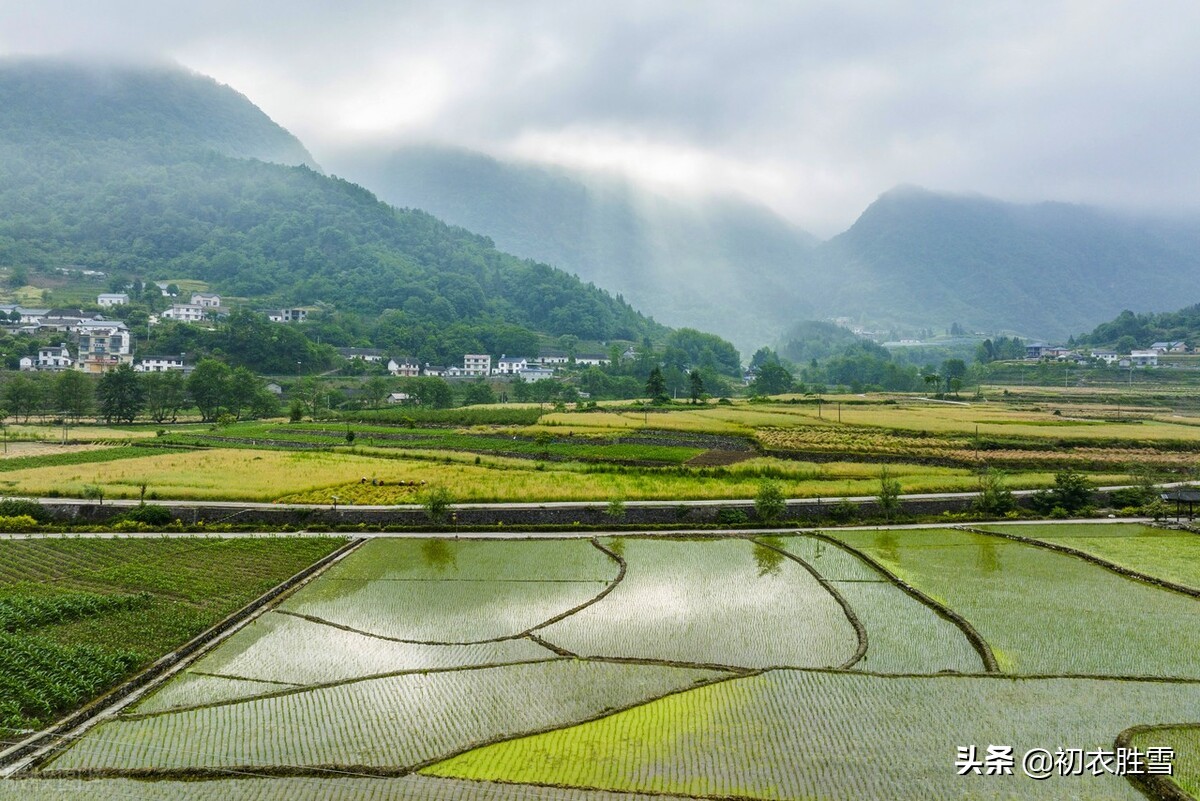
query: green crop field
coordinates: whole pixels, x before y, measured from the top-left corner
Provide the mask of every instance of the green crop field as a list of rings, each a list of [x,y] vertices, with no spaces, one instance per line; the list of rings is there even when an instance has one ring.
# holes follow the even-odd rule
[[[884,531],[833,531],[831,536],[872,556],[898,577],[964,616],[992,647],[1003,671],[1028,674],[1134,675],[1200,678],[1200,630],[1190,623],[1200,611],[1200,600],[1123,577],[1076,557],[993,536],[954,530]]]
[[[789,537],[780,540],[781,547],[810,564],[843,595],[865,627],[868,647],[861,660],[854,665],[854,669],[879,673],[936,673],[942,671],[973,673],[985,669],[981,658],[962,631],[951,621],[936,614],[934,610],[905,593],[883,574],[837,546],[813,537]]]
[[[480,748],[427,768],[428,775],[716,798],[825,799],[832,801],[894,801],[898,799],[1077,799],[1091,801],[1140,798],[1124,777],[1086,775],[1037,781],[1021,776],[955,775],[956,746],[1003,744],[1019,749],[1073,747],[1087,750],[1111,747],[1117,734],[1134,723],[1173,720],[1181,706],[1194,709],[1200,704],[1200,684],[1089,680],[934,677],[890,677],[795,671],[772,671],[761,676],[737,679],[673,696],[589,723]]]
[[[1018,526],[985,526],[981,528],[1026,537],[1074,549],[1129,569],[1200,591],[1200,536],[1188,531],[1174,530],[1132,525],[1127,526],[1111,525],[1085,526],[1022,525]]]
[[[1148,748],[1166,747],[1172,749],[1175,755],[1173,776],[1166,780],[1174,784],[1178,789],[1194,797],[1200,796],[1200,724],[1154,727],[1135,732],[1130,739],[1130,745],[1144,751]]]
[[[1014,775],[957,775],[957,748],[1010,745],[1018,758],[1028,749],[1111,749],[1119,734],[1133,729],[1137,745],[1176,747],[1180,785],[1194,789],[1200,738],[1184,722],[1200,720],[1195,597],[1127,578],[1082,558],[998,536],[951,529],[878,529],[757,538],[372,539],[129,705],[105,718],[11,781],[0,780],[0,800],[92,797],[101,801],[168,797],[199,801],[458,799],[481,801],[818,800],[962,799],[1102,801],[1143,797],[1130,780],[1110,773],[1028,779],[1016,762]],[[0,626],[75,625],[80,614],[126,614],[145,602],[118,570],[103,584],[65,586],[55,602],[0,603]],[[1141,544],[1180,536],[1139,525],[1012,526],[1018,534],[1056,541],[1105,541],[1136,555]],[[998,659],[1000,672],[987,672],[987,661],[970,634],[977,631]],[[1192,555],[1165,548],[1154,556],[1167,571]]]
[[[756,668],[785,665],[816,667],[841,665],[854,657],[858,642],[843,610],[805,569],[763,546],[741,540],[702,541],[698,542],[627,539],[613,543],[629,566],[623,581],[602,601],[538,632],[540,637],[571,652],[587,656],[601,655]]]
[[[138,540],[37,540],[0,542],[0,738],[9,739],[74,707],[187,640],[342,544],[337,539],[179,540],[144,539]],[[211,564],[223,564],[221,571],[209,570]]]
[[[48,765],[47,772],[88,771],[120,772],[148,768],[184,771],[202,768],[351,765],[397,772],[462,749],[475,742],[504,738],[595,716],[605,710],[625,706],[723,676],[715,671],[557,659],[530,664],[430,672],[348,682],[328,687],[297,689],[291,693],[104,723]]]

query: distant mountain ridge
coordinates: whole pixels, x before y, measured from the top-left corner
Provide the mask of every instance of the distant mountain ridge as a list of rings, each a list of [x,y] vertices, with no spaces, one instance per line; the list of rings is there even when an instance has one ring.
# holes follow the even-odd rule
[[[388,152],[342,153],[329,160],[333,169],[370,187],[391,203],[425,209],[493,238],[504,250],[550,262],[617,293],[669,324],[699,326],[731,338],[745,353],[774,341],[796,320],[846,318],[876,329],[943,329],[956,322],[971,330],[1055,339],[1089,328],[1128,307],[1161,311],[1200,297],[1200,221],[1140,217],[1064,203],[1015,204],[978,196],[951,195],[903,185],[883,194],[846,231],[823,243],[764,209],[728,200],[691,205],[655,196],[614,179],[600,179],[561,169],[499,161],[477,153],[429,146],[407,146]]]
[[[955,321],[981,331],[1006,331],[1062,339],[1130,307],[1161,311],[1179,306],[1181,300],[1200,296],[1200,221],[1170,220],[1125,215],[1083,206],[1058,203],[1019,205],[986,198],[941,194],[913,187],[901,187],[884,194],[865,211],[851,228],[821,246],[819,263],[827,273],[840,275],[838,283],[824,287],[830,302],[846,316],[889,316],[900,322],[919,322],[912,310],[924,310],[927,322],[940,326]]]
[[[806,258],[818,241],[763,207],[731,199],[682,202],[642,190],[616,177],[588,175],[532,164],[499,161],[479,153],[435,146],[409,146],[386,152],[346,152],[325,157],[331,171],[367,186],[396,206],[421,208],[454,223],[489,235],[501,249],[558,266],[621,296],[668,325],[700,327],[728,337],[746,353],[777,335],[799,311],[812,312],[802,288],[792,284],[789,277],[798,259]]]

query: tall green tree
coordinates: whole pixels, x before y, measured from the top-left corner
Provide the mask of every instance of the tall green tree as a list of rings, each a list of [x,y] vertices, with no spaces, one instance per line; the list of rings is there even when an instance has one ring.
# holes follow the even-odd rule
[[[390,391],[388,380],[382,376],[372,376],[363,384],[362,391],[362,396],[367,405],[374,409],[378,409],[388,396]]]
[[[703,377],[699,369],[694,369],[688,374],[689,386],[689,394],[692,403],[699,403],[705,393],[705,389]]]
[[[94,396],[93,380],[82,372],[74,370],[66,370],[59,374],[54,383],[53,391],[55,406],[67,419],[77,422],[83,417],[91,413],[93,408]]]
[[[13,416],[23,422],[27,422],[32,415],[38,411],[42,403],[42,386],[31,377],[23,373],[18,373],[10,378],[4,386],[4,404]]]
[[[750,386],[752,393],[756,395],[773,395],[782,394],[790,391],[794,384],[794,375],[777,360],[767,360],[759,369]]]
[[[647,379],[646,386],[646,392],[648,397],[655,401],[665,400],[668,398],[666,384],[661,368],[656,364],[651,370]]]
[[[145,410],[150,419],[157,423],[176,422],[179,413],[187,403],[187,393],[185,380],[183,374],[177,371],[147,373],[143,375],[143,386],[145,390]]]
[[[228,365],[216,359],[206,358],[197,363],[196,367],[186,380],[186,385],[188,393],[200,412],[203,422],[214,422],[227,407],[232,372]]]
[[[144,389],[141,383],[139,374],[128,364],[121,364],[102,375],[96,389],[96,393],[100,414],[107,423],[132,423],[144,406]]]

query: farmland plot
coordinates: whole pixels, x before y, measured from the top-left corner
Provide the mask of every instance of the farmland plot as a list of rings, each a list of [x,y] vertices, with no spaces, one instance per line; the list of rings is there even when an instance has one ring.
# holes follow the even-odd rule
[[[1139,731],[1130,738],[1130,746],[1144,750],[1151,747],[1168,747],[1174,750],[1174,774],[1169,781],[1180,789],[1194,797],[1200,796],[1200,724],[1147,728]]]
[[[487,746],[428,767],[425,774],[490,780],[715,797],[841,801],[913,799],[1039,799],[1098,801],[1142,798],[1124,778],[1111,775],[1055,776],[1039,782],[1020,775],[955,775],[956,746],[1011,745],[1019,755],[1032,748],[1111,749],[1116,734],[1134,723],[1173,720],[1181,709],[1200,709],[1200,684],[1090,679],[1017,679],[1001,677],[882,677],[850,673],[780,670],[697,689],[577,726]]]
[[[149,712],[264,694],[298,686],[333,682],[359,677],[404,671],[433,670],[461,666],[484,665],[544,659],[554,655],[528,638],[472,645],[425,645],[394,642],[270,611],[229,638],[221,647],[194,664],[137,707],[137,712]]]
[[[603,600],[537,633],[546,640],[579,655],[651,659],[755,668],[778,665],[805,666],[838,666],[851,659],[859,646],[855,632],[839,604],[804,568],[776,552],[745,540],[681,541],[629,539],[616,542],[629,567],[623,581]]]
[[[457,644],[510,638],[594,598],[619,576],[619,562],[584,539],[532,542],[510,541],[378,540],[369,542],[323,577],[284,603],[281,609],[381,637],[418,642]]]
[[[852,669],[883,673],[935,673],[940,671],[983,672],[984,666],[982,660],[962,631],[951,621],[938,615],[929,607],[907,594],[876,569],[843,549],[814,537],[787,537],[779,541],[783,549],[805,560],[841,593],[866,628],[868,643],[867,651]]]
[[[1200,590],[1200,536],[1187,531],[1167,530],[1143,525],[1104,524],[1100,525],[1055,525],[981,526],[985,530],[1014,534],[1074,549],[1138,572],[1195,589]]]
[[[120,772],[150,769],[188,774],[199,769],[269,769],[275,766],[311,767],[354,766],[359,772],[374,770],[392,774],[488,741],[561,726],[727,675],[715,670],[557,660],[532,664],[435,672],[347,682],[339,685],[144,717],[131,716],[101,724],[51,762],[46,770]]]
[[[671,796],[616,793],[595,790],[565,789],[477,782],[413,775],[399,777],[251,777],[243,774],[238,778],[201,781],[142,781],[126,779],[85,780],[81,779],[38,779],[23,781],[0,782],[0,801],[62,801],[66,799],[87,799],[91,801],[269,801],[294,801],[298,799],[317,799],[333,801],[688,801],[681,797]]]
[[[964,616],[993,648],[1002,671],[1027,674],[1132,675],[1200,678],[1200,631],[1193,623],[1200,612],[1200,600],[1132,580],[1078,558],[998,537],[955,530],[887,531],[831,531],[831,536],[871,555],[897,576]]]

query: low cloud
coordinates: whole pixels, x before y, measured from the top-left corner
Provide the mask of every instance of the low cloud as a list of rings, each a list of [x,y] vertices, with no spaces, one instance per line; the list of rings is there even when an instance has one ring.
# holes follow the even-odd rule
[[[0,0],[0,52],[167,57],[236,87],[304,140],[316,154],[361,144],[432,141],[528,159],[617,172],[681,194],[734,193],[755,197],[804,227],[826,235],[842,230],[877,194],[901,182],[1022,200],[1056,199],[1134,208],[1198,210],[1191,178],[1198,170],[1200,50],[1194,47],[1200,4],[1168,0],[1148,9],[1130,2],[1058,0],[949,4],[938,2],[764,2],[749,4],[680,0],[575,4],[545,1],[405,3],[359,0],[333,6],[313,0],[202,3],[44,0],[36,4]]]

